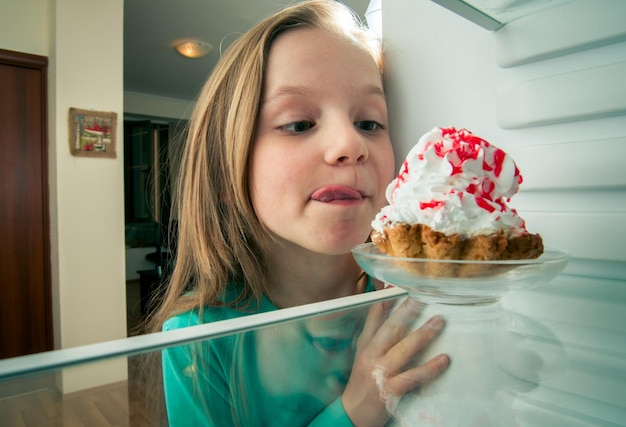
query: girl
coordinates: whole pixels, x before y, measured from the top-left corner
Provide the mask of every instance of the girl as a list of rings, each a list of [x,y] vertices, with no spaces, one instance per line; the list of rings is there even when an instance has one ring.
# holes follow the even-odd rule
[[[351,248],[369,238],[371,220],[385,203],[384,192],[394,173],[393,153],[387,128],[387,112],[382,76],[382,56],[379,42],[367,33],[344,6],[332,0],[317,0],[293,5],[262,21],[236,41],[223,56],[199,96],[183,153],[177,190],[179,229],[177,258],[165,300],[152,320],[153,328],[167,330],[356,294],[374,290],[373,282],[362,273],[351,254]],[[409,328],[420,307],[408,300],[388,317],[389,305],[373,305],[366,320],[357,310],[331,317],[165,350],[162,357],[165,398],[170,425],[282,425],[383,426],[389,418],[382,395],[400,396],[437,375],[449,362],[444,354],[416,367],[408,364],[442,326],[442,319],[435,317],[413,333]]]

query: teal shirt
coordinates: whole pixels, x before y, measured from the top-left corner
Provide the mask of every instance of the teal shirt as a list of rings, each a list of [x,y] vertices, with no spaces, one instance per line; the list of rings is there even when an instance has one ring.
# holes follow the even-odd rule
[[[272,426],[353,427],[341,403],[340,397],[350,374],[358,337],[368,309],[352,309],[342,313],[306,320],[163,350],[162,363],[165,398],[170,426]],[[205,307],[200,318],[197,310],[182,313],[166,320],[163,331],[245,316],[252,313],[225,307]],[[268,299],[264,298],[253,314],[278,310]],[[368,280],[367,291],[375,290],[373,284]]]

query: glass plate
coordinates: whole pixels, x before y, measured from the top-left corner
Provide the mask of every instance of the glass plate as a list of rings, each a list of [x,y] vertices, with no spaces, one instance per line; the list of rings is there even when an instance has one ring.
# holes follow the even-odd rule
[[[451,304],[473,304],[499,301],[502,296],[512,290],[526,289],[550,281],[563,271],[569,260],[569,254],[565,251],[547,247],[538,259],[524,260],[494,261],[433,260],[414,258],[391,257],[380,252],[372,242],[355,246],[352,251],[356,261],[367,274],[386,283],[391,284],[408,291],[411,296],[426,302],[435,302]]]

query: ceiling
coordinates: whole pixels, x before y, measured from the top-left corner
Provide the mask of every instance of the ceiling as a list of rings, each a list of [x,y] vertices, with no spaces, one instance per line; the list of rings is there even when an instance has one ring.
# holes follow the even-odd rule
[[[124,0],[124,90],[128,91],[183,100],[193,100],[218,59],[222,50],[229,46],[238,35],[244,32],[259,20],[293,1],[294,0]],[[184,38],[200,39],[209,43],[215,48],[209,55],[198,59],[187,59],[176,52],[173,47],[173,42]],[[343,0],[363,18],[370,0]]]

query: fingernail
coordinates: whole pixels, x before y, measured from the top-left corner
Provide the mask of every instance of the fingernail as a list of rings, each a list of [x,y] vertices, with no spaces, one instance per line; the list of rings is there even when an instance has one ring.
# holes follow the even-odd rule
[[[437,330],[441,329],[444,325],[444,318],[438,315],[435,315],[428,320],[427,325],[431,328]]]
[[[441,354],[437,356],[436,355],[436,360],[439,367],[442,368],[448,367],[450,363],[450,359],[448,355],[446,354]]]

